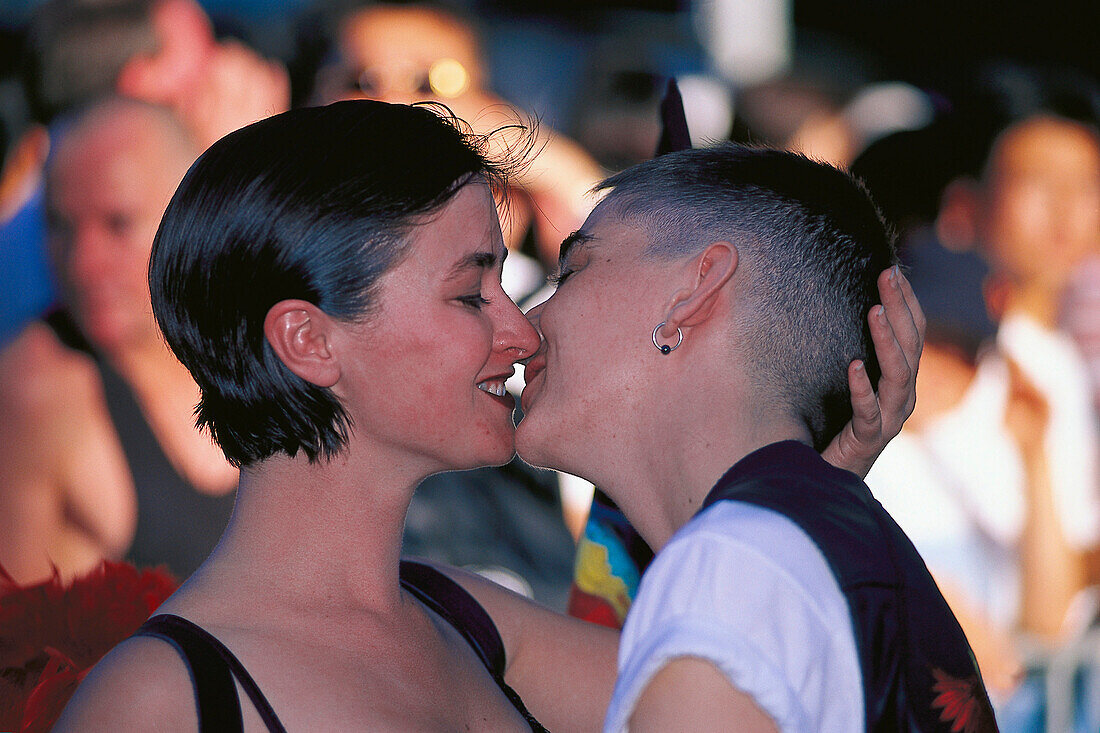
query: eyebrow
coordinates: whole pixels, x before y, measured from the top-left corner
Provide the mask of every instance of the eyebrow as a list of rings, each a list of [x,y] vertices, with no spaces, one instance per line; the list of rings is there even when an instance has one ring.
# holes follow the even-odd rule
[[[593,235],[577,230],[566,237],[561,243],[559,253],[559,263],[564,262],[569,252],[574,246],[578,244],[582,246],[590,242],[594,239]]]
[[[445,279],[450,280],[457,278],[464,272],[471,269],[491,269],[496,265],[498,261],[502,262],[508,257],[506,248],[503,255],[499,256],[494,252],[479,251],[468,254],[461,259],[452,267],[450,272]]]

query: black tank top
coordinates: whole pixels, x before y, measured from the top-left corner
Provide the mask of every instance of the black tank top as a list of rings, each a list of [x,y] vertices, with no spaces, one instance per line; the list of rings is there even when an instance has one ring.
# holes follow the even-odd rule
[[[233,678],[238,680],[271,733],[284,733],[285,728],[251,676],[237,658],[218,640],[200,627],[178,616],[161,614],[149,619],[134,635],[158,638],[171,643],[185,660],[191,672],[197,703],[200,733],[230,733],[243,730],[242,711]],[[405,560],[401,564],[401,586],[453,626],[471,646],[503,693],[536,733],[546,730],[530,714],[517,694],[504,682],[505,652],[501,638],[490,617],[475,599],[451,579],[429,566]]]
[[[135,486],[138,513],[134,539],[126,559],[139,567],[165,564],[173,574],[184,579],[194,572],[214,548],[226,526],[234,504],[235,491],[217,497],[202,492],[180,475],[166,456],[143,413],[131,387],[91,347],[65,311],[54,311],[45,318],[46,322],[65,345],[88,354],[93,358],[100,375],[110,418],[118,436]]]

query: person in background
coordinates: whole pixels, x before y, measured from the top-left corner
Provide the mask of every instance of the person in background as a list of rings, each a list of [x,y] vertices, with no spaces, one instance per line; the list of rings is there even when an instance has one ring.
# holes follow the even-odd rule
[[[54,304],[57,294],[53,282],[44,274],[43,207],[41,176],[51,133],[46,129],[56,118],[112,93],[172,108],[201,149],[235,128],[288,108],[290,83],[282,65],[264,59],[238,42],[216,40],[209,18],[195,0],[50,0],[35,7],[25,37],[12,42],[25,48],[22,83],[35,124],[10,131],[21,136],[5,175],[10,185],[18,182],[22,190],[0,190],[0,241],[9,254],[0,275],[0,285],[17,293],[10,314],[0,309],[0,345]],[[5,116],[20,105],[5,99]]]
[[[127,558],[140,565],[165,565],[181,576],[191,572],[212,548],[230,514],[237,473],[208,438],[194,428],[192,411],[198,395],[197,386],[168,350],[155,327],[149,303],[147,270],[155,229],[172,192],[198,152],[195,143],[170,110],[130,100],[109,99],[74,119],[56,146],[47,171],[48,238],[66,309],[29,326],[0,354],[0,501],[0,562],[15,579],[24,583],[48,577],[53,566],[66,578],[93,568],[102,558]]]
[[[286,71],[237,43],[216,41],[209,19],[194,0],[52,0],[35,9],[28,32],[25,86],[35,118],[51,125],[56,158],[55,198],[47,204],[40,192],[29,199],[20,217],[48,219],[63,300],[79,327],[72,329],[51,318],[69,344],[97,354],[94,361],[64,345],[39,322],[29,324],[1,353],[5,406],[13,417],[2,428],[16,438],[5,443],[3,500],[11,510],[4,518],[18,529],[4,534],[0,557],[18,580],[29,581],[48,573],[52,561],[65,576],[89,567],[100,558],[125,554],[139,563],[168,563],[175,573],[189,573],[212,546],[229,515],[235,472],[190,424],[195,386],[158,341],[142,277],[156,224],[171,191],[197,153],[230,130],[286,108],[290,98]],[[64,115],[114,93],[142,103],[114,103],[88,119],[88,124],[64,144]],[[22,230],[18,248],[40,252],[46,248],[38,233]],[[194,532],[176,522],[177,512],[192,517]]]
[[[1070,276],[1100,247],[1100,138],[1087,85],[1034,73],[1009,77],[1023,84],[994,98],[1003,115],[985,122],[985,140],[971,173],[954,178],[944,192],[935,230],[955,249],[976,248],[990,265],[984,293],[998,329],[991,342],[980,349],[930,335],[931,346],[917,389],[922,396],[910,422],[868,475],[868,484],[915,541],[965,627],[1002,713],[1010,716],[1028,659],[1040,659],[1072,639],[1089,621],[1074,610],[1083,590],[1095,582],[1087,567],[1100,535],[1097,419],[1089,397],[1091,390],[1082,356],[1057,321]]]
[[[1071,277],[1062,299],[1059,321],[1060,325],[1075,341],[1087,364],[1093,391],[1093,405],[1100,416],[1100,255],[1093,255],[1084,261]]]
[[[44,122],[112,93],[173,109],[201,150],[230,131],[288,108],[290,92],[288,76],[282,65],[262,58],[238,41],[218,41],[206,13],[195,0],[50,0],[34,10],[28,36],[27,86],[38,118]]]

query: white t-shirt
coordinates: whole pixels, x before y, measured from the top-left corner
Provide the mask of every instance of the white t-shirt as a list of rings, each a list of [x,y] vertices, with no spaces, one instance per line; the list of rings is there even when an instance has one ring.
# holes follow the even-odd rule
[[[619,651],[617,683],[604,726],[605,732],[625,731],[639,697],[655,674],[671,660],[687,656],[706,659],[722,671],[734,687],[749,694],[785,733],[816,731],[848,733],[865,729],[862,681],[849,607],[821,551],[795,523],[776,512],[743,502],[721,501],[680,529],[647,569],[625,623]]]

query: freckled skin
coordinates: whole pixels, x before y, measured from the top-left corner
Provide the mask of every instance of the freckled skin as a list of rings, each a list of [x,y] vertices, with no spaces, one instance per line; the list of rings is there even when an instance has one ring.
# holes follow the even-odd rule
[[[351,411],[355,429],[430,462],[434,471],[507,463],[514,454],[512,410],[508,403],[477,388],[478,383],[488,379],[502,380],[513,371],[513,362],[538,348],[538,335],[499,286],[504,247],[491,193],[486,185],[478,183],[465,186],[431,223],[417,228],[407,256],[381,279],[377,295],[377,310],[363,323],[349,324],[341,347],[355,351],[334,390]],[[495,259],[491,267],[468,267],[447,278],[455,262],[474,252],[490,253]]]

